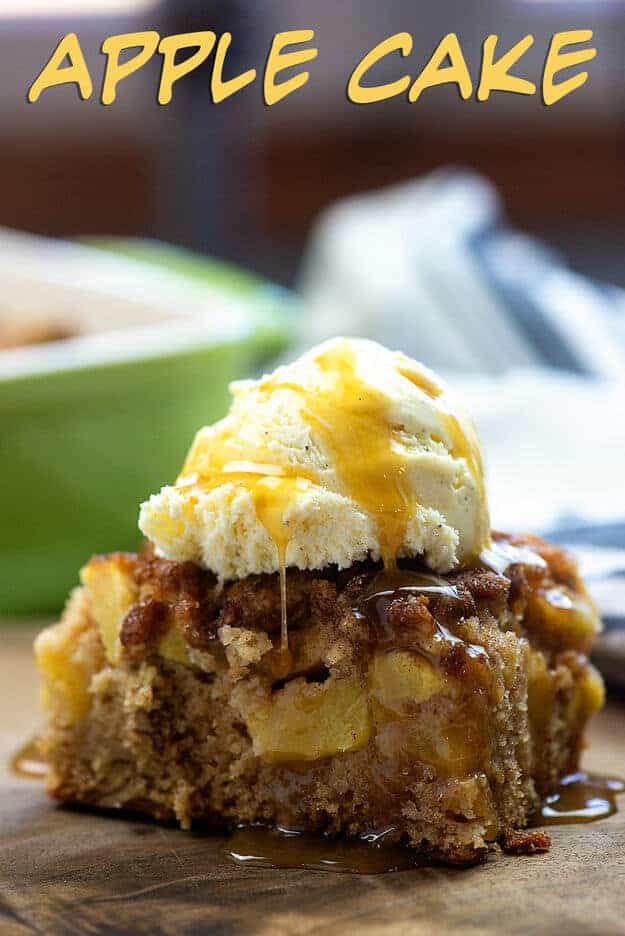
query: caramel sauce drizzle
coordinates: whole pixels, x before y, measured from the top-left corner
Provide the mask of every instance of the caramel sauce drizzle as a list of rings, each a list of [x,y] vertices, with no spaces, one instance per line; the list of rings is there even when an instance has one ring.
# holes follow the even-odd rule
[[[400,569],[384,569],[373,577],[368,587],[360,597],[357,606],[352,610],[356,615],[366,618],[372,629],[377,646],[407,647],[405,636],[396,632],[389,619],[388,609],[394,599],[408,594],[423,595],[452,604],[461,600],[456,587],[443,578],[434,574]],[[439,619],[435,617],[436,640],[449,646],[461,647],[469,658],[486,662],[488,658],[485,649],[477,645],[467,643],[453,634]],[[410,648],[428,658],[427,654],[420,645]]]
[[[481,551],[478,560],[481,565],[500,575],[504,575],[511,565],[518,564],[541,571],[547,569],[547,563],[539,554],[527,546],[516,546],[504,540],[492,540],[490,544]]]
[[[373,576],[352,610],[357,617],[364,618],[368,623],[376,645],[398,645],[399,637],[390,623],[388,613],[389,607],[394,599],[408,594],[421,595],[442,599],[453,603],[459,600],[458,589],[444,579],[432,573],[420,572],[395,568],[389,569],[384,568]]]
[[[214,489],[228,483],[249,492],[253,500],[257,516],[269,535],[277,550],[281,593],[281,649],[285,654],[288,650],[288,636],[286,590],[286,555],[290,537],[288,526],[284,519],[287,511],[299,493],[311,483],[310,476],[306,477],[302,473],[292,474],[283,466],[251,462],[232,461],[224,462],[221,468],[215,467],[210,474],[195,472],[183,475],[178,482],[178,486],[198,487],[205,491]]]
[[[422,369],[414,368],[408,359],[405,364],[398,368],[399,373],[432,399],[438,400],[439,406],[442,410],[446,430],[451,442],[450,452],[455,459],[464,459],[475,482],[482,502],[486,500],[483,462],[480,445],[475,431],[469,420],[462,426],[458,418],[448,409],[444,408],[444,389],[426,374]],[[490,532],[487,530],[483,532],[483,539],[488,541]]]
[[[321,439],[324,448],[330,454],[341,482],[348,495],[375,520],[382,559],[386,568],[393,568],[415,505],[414,495],[407,477],[407,458],[393,443],[393,428],[389,398],[358,375],[353,354],[344,348],[331,348],[318,356],[316,362],[327,379],[327,386],[305,399],[304,414]]]

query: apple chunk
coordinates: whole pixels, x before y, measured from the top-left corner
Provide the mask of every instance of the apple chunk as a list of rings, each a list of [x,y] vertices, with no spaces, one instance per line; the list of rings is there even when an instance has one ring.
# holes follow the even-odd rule
[[[357,678],[331,678],[323,683],[307,683],[304,678],[294,679],[283,688],[270,695],[246,697],[241,707],[249,731],[253,741],[255,753],[269,762],[314,761],[365,746],[370,738],[372,728],[367,693]]]
[[[82,569],[80,575],[82,583],[85,587],[92,616],[98,626],[100,634],[109,662],[114,663],[118,662],[120,654],[119,637],[122,623],[130,608],[137,601],[138,593],[131,573],[131,557],[121,553],[116,553],[109,556],[92,558]]]

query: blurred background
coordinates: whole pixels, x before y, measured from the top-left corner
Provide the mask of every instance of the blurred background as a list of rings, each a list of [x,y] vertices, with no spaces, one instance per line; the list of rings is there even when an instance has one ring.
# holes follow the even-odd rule
[[[618,642],[625,598],[625,291],[625,62],[625,7],[616,0],[444,0],[438,3],[304,0],[0,0],[0,425],[2,449],[0,552],[4,573],[0,613],[54,613],[90,552],[137,546],[137,503],[176,475],[195,428],[220,416],[227,406],[227,382],[335,333],[360,334],[400,347],[443,372],[465,397],[486,445],[494,525],[539,530],[577,549]],[[537,96],[494,94],[487,103],[462,102],[453,86],[429,89],[414,106],[400,99],[357,108],[345,98],[346,79],[365,51],[393,32],[411,31],[415,49],[405,63],[393,56],[376,71],[380,81],[396,78],[398,65],[416,75],[443,34],[456,31],[476,85],[484,36],[497,32],[502,52],[529,32],[537,41],[514,70],[538,84],[552,33],[590,27],[598,53],[585,86],[548,109]],[[233,33],[226,74],[262,67],[276,31],[314,27],[319,54],[306,87],[270,109],[263,106],[261,80],[216,107],[209,102],[210,61],[176,85],[170,106],[156,105],[157,59],[121,84],[113,107],[98,104],[103,62],[99,44],[111,34],[156,28],[162,35],[205,29]],[[32,106],[25,94],[62,34],[77,32],[97,90],[83,103],[74,87],[51,88]]]

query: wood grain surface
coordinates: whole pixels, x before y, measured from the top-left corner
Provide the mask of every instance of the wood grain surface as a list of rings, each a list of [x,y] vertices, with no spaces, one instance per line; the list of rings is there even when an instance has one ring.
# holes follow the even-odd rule
[[[130,818],[113,818],[90,812],[58,807],[46,798],[39,782],[18,779],[6,767],[11,752],[37,728],[36,677],[30,654],[31,631],[0,628],[0,933],[4,936],[26,933],[65,934],[279,934],[355,933],[444,934],[456,932],[498,934],[625,934],[625,801],[622,813],[594,824],[552,828],[553,846],[549,854],[531,857],[492,856],[486,865],[464,871],[432,867],[379,876],[237,868],[222,857],[224,839],[216,835],[196,835]],[[585,766],[594,770],[625,774],[625,706],[614,700],[594,723]]]

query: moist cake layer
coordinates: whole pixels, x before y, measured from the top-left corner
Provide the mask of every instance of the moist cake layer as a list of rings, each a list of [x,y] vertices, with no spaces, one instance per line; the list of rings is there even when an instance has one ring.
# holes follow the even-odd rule
[[[301,829],[356,835],[390,829],[388,836],[409,845],[425,856],[458,864],[479,860],[493,841],[525,826],[543,794],[577,764],[586,720],[602,704],[602,683],[586,656],[599,622],[569,556],[533,537],[513,538],[494,534],[493,546],[474,567],[441,577],[410,561],[391,573],[370,562],[344,570],[287,571],[288,654],[280,649],[280,586],[277,574],[255,575],[225,586],[195,565],[158,559],[151,550],[93,558],[83,571],[83,586],[73,594],[61,622],[45,631],[36,641],[48,720],[43,743],[51,765],[49,788],[59,799],[138,810],[188,826],[195,821],[276,823]]]

